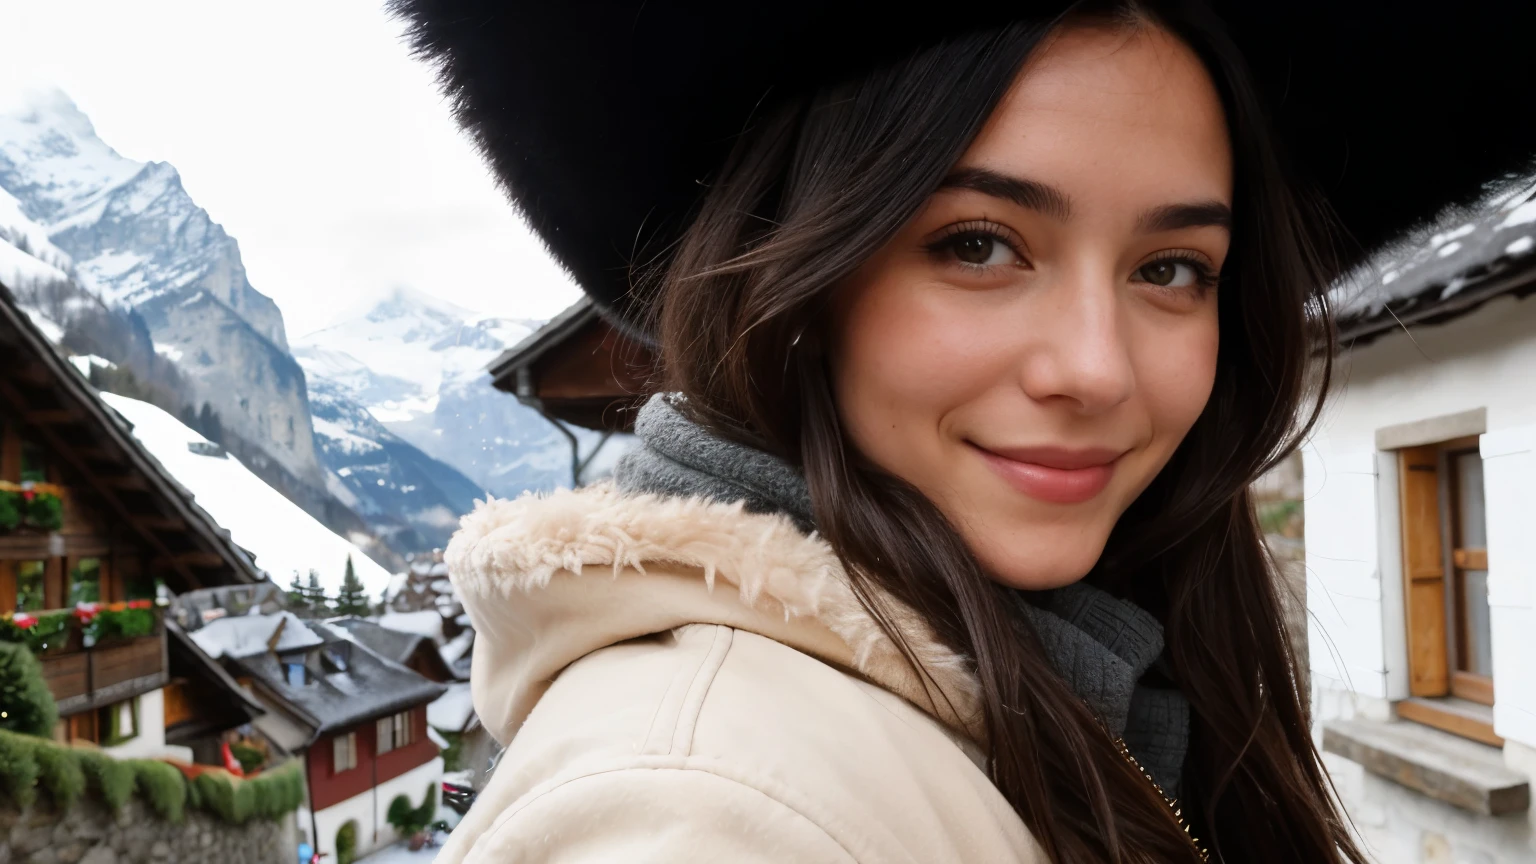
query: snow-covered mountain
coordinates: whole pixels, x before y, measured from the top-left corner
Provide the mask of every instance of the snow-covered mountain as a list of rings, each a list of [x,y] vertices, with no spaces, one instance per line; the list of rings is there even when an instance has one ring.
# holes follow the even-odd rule
[[[491,387],[486,366],[502,351],[529,335],[542,322],[486,317],[409,289],[398,288],[337,324],[296,339],[294,353],[313,382],[328,382],[363,406],[391,432],[454,468],[491,493],[508,498],[528,489],[543,489],[567,480],[570,459],[568,443],[541,415]]]
[[[452,467],[429,456],[389,431],[350,395],[349,391],[337,382],[311,376],[310,395],[317,442],[328,473],[331,492],[368,520],[376,533],[396,548],[416,551],[444,547],[458,523],[458,517],[472,509],[475,500],[486,496],[479,486]]]
[[[342,536],[376,535],[391,548],[370,547],[378,560],[443,546],[460,516],[489,491],[504,496],[551,485],[566,476],[569,455],[564,440],[539,415],[491,388],[484,367],[501,350],[524,337],[539,323],[486,318],[413,292],[400,290],[306,340],[296,360],[277,304],[249,284],[237,243],[185,192],[174,166],[124,158],[97,135],[90,121],[63,93],[37,93],[0,115],[0,280],[65,353],[100,356],[112,362],[90,372],[98,387],[158,405],[221,444],[265,481]]]
[[[60,91],[33,93],[20,107],[0,116],[0,185],[9,200],[0,200],[0,224],[35,250],[40,239],[49,243],[36,258],[71,276],[77,285],[109,307],[131,309],[148,326],[156,350],[177,362],[192,390],[191,404],[208,403],[220,417],[223,428],[254,444],[302,483],[322,489],[325,477],[315,450],[303,373],[288,352],[281,313],[273,301],[253,288],[246,277],[237,243],[188,196],[174,167],[164,162],[140,162],[123,157],[98,137],[89,119]]]

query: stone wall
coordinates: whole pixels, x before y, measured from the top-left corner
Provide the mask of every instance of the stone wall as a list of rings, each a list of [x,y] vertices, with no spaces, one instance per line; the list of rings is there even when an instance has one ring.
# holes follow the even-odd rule
[[[1266,533],[1265,538],[1281,575],[1280,596],[1287,625],[1291,636],[1293,653],[1299,665],[1298,687],[1305,707],[1310,700],[1309,662],[1305,554],[1303,525],[1304,503],[1302,464],[1300,453],[1294,453],[1254,484],[1253,497]]]
[[[297,842],[291,815],[280,822],[253,819],[240,826],[229,825],[205,812],[189,809],[182,824],[173,824],[156,817],[141,800],[131,798],[116,817],[100,803],[88,797],[61,815],[45,799],[23,812],[10,803],[0,804],[0,864],[180,864],[184,862],[216,862],[220,864],[291,864],[296,858]]]

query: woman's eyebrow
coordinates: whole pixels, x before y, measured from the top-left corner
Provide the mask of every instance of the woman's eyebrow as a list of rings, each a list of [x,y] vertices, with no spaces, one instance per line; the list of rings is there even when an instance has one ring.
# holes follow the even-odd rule
[[[1062,222],[1068,221],[1071,216],[1071,203],[1068,196],[1055,187],[1041,182],[1003,174],[983,168],[962,168],[950,173],[940,185],[940,189],[949,188],[969,189],[993,197],[1009,201],[1021,207],[1042,213]]]
[[[1137,229],[1144,233],[1154,233],[1178,230],[1187,228],[1212,226],[1230,229],[1232,221],[1232,212],[1229,206],[1219,201],[1209,201],[1172,204],[1151,209],[1143,213],[1137,221]]]

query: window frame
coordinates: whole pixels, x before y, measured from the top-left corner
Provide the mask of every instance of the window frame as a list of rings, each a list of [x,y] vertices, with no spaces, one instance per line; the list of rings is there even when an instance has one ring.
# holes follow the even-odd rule
[[[1448,442],[1441,447],[1444,536],[1448,538],[1446,559],[1447,621],[1449,688],[1451,695],[1491,707],[1494,703],[1494,686],[1492,677],[1467,670],[1471,648],[1468,636],[1471,627],[1465,587],[1468,571],[1487,571],[1487,547],[1472,547],[1464,545],[1462,537],[1460,487],[1457,457],[1469,454],[1479,454],[1476,436]],[[1486,490],[1483,502],[1486,508]]]
[[[413,735],[411,711],[403,711],[395,714],[392,718],[394,729],[394,742],[396,748],[406,747],[416,742]]]
[[[1468,621],[1464,584],[1466,571],[1486,569],[1487,549],[1461,546],[1461,515],[1455,457],[1480,451],[1480,435],[1469,435],[1440,441],[1401,447],[1396,450],[1404,625],[1409,699],[1396,703],[1398,716],[1496,746],[1502,746],[1486,708],[1494,703],[1493,679],[1466,670]]]
[[[393,715],[378,718],[375,723],[376,731],[376,751],[377,755],[383,755],[395,749],[393,734]]]
[[[376,720],[376,752],[380,755],[410,746],[418,741],[411,709],[381,717]]]
[[[338,775],[358,768],[357,749],[357,734],[355,730],[336,735],[332,740],[332,764],[333,774]]]

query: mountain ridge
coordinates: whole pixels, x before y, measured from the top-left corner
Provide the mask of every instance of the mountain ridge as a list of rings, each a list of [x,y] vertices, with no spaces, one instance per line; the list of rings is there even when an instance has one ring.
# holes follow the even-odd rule
[[[192,199],[171,163],[127,159],[98,137],[88,117],[61,91],[33,95],[19,110],[0,111],[0,278],[65,353],[96,354],[117,365],[91,368],[96,386],[159,405],[205,435],[214,435],[266,481],[345,537],[369,531],[389,545],[371,550],[382,561],[399,562],[395,554],[441,547],[475,499],[552,486],[567,478],[568,446],[538,414],[491,387],[484,366],[544,322],[485,316],[411,288],[398,286],[360,303],[328,327],[290,341],[279,305],[249,283],[237,240]]]

